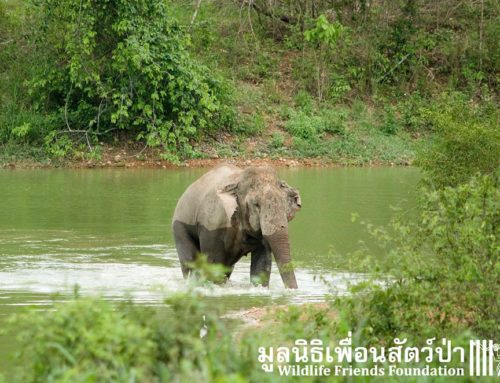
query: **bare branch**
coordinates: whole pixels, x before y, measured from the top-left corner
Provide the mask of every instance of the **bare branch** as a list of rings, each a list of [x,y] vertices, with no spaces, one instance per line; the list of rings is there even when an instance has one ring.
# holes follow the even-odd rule
[[[394,70],[398,67],[405,61],[410,57],[411,53],[408,53],[397,63],[387,72],[381,77],[377,80],[377,82],[381,82],[383,80],[389,75],[394,72]]]
[[[484,20],[484,0],[481,0],[481,13],[479,29],[479,71],[483,70],[482,69],[483,59],[483,40]]]
[[[251,8],[254,3],[254,0],[249,0],[247,11],[248,15],[248,19],[250,27],[251,32],[253,37],[254,37],[255,41],[258,41],[254,31],[252,22],[251,17]]]
[[[199,11],[201,5],[201,1],[203,0],[197,0],[196,7],[195,5],[195,10],[192,16],[190,24],[191,26],[193,25]]]

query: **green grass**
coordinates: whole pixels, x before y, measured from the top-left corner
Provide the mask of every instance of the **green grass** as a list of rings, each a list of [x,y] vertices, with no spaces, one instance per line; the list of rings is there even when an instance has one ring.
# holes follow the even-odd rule
[[[53,160],[48,155],[44,147],[39,147],[27,144],[9,142],[5,144],[0,144],[0,168],[7,165],[22,162],[31,162],[39,164],[45,164],[49,165],[53,163]]]
[[[408,134],[394,117],[391,121],[391,129],[387,128],[387,113],[371,113],[365,104],[358,102],[350,107],[344,106],[333,108],[316,108],[306,101],[300,100],[301,109],[288,108],[284,113],[284,130],[292,138],[290,147],[285,148],[278,146],[274,137],[269,146],[271,153],[278,151],[279,153],[301,158],[316,157],[323,157],[338,163],[349,165],[380,164],[395,164],[402,165],[410,163],[413,159],[414,155],[415,140]]]

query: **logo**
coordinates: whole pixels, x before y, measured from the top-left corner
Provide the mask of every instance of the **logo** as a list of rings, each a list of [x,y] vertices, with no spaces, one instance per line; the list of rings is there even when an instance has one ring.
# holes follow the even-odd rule
[[[500,376],[500,344],[494,344],[492,340],[471,340],[469,347],[470,356],[469,359],[469,368],[470,376],[495,376],[493,375]],[[496,368],[495,369],[495,361],[496,362]]]
[[[500,344],[495,344],[493,340],[470,340],[467,346],[454,346],[451,340],[444,338],[439,339],[433,338],[426,339],[422,347],[418,347],[408,344],[407,338],[394,338],[391,345],[384,347],[354,347],[352,340],[352,333],[348,332],[347,337],[339,340],[337,344],[330,342],[326,345],[319,339],[298,339],[291,345],[285,345],[277,347],[259,347],[258,361],[265,372],[272,373],[278,373],[282,376],[437,376],[500,376]]]

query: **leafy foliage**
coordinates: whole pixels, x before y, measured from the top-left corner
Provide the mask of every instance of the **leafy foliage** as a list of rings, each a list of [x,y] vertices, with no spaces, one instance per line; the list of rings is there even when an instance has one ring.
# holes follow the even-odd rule
[[[28,83],[38,108],[59,116],[64,124],[51,127],[56,130],[45,140],[60,148],[66,146],[56,143],[81,131],[95,135],[101,135],[115,129],[135,131],[139,139],[145,139],[150,146],[162,146],[171,151],[189,149],[189,140],[204,130],[222,126],[227,122],[228,110],[223,101],[223,84],[202,65],[196,63],[188,53],[189,39],[171,15],[165,2],[137,0],[133,1],[109,0],[99,2],[66,0],[62,1],[42,0],[34,4],[31,10],[33,18],[36,22],[29,37],[34,52],[41,62],[36,75]],[[62,137],[59,131],[66,131]]]
[[[133,321],[122,312],[115,311],[108,303],[95,299],[78,299],[71,303],[59,306],[57,311],[12,318],[12,321],[23,320],[23,329],[18,337],[24,345],[21,355],[24,361],[21,381],[38,382],[52,381],[56,382],[116,381],[128,381],[136,379],[144,379],[151,373],[150,368],[155,350],[151,330]]]
[[[319,100],[322,100],[324,96],[329,90],[334,92],[334,98],[338,98],[342,96],[344,90],[350,90],[348,84],[346,89],[338,86],[332,86],[330,77],[329,62],[332,59],[331,52],[335,50],[341,38],[345,33],[345,27],[337,21],[331,23],[323,13],[316,19],[314,27],[304,32],[304,37],[305,41],[311,43],[314,47],[313,54],[315,58],[317,74],[316,89]]]
[[[417,159],[419,164],[429,178],[430,182],[436,187],[455,185],[468,181],[475,173],[490,174],[494,173],[500,166],[500,133],[498,129],[498,123],[499,113],[493,102],[484,103],[479,106],[466,100],[463,94],[453,94],[446,97],[446,102],[439,102],[439,108],[428,113],[428,119],[434,131],[430,144],[422,149]]]
[[[34,312],[14,316],[11,321],[22,327],[19,338],[24,350],[17,358],[23,367],[18,376],[10,381],[29,382],[92,382],[96,381],[119,382],[161,382],[184,381],[225,382],[269,381],[273,378],[262,372],[257,360],[256,338],[252,336],[240,342],[237,347],[213,308],[193,291],[169,297],[166,302],[167,306],[160,310],[127,303],[114,307],[107,301],[97,298],[78,298],[56,306],[56,310],[42,313]]]
[[[291,109],[290,119],[285,126],[286,130],[295,137],[301,138],[307,140],[312,140],[317,138],[319,134],[323,132],[324,128],[324,122],[320,116],[309,116],[302,112],[295,112]]]
[[[388,253],[384,261],[373,259],[363,251],[356,255],[364,260],[363,266],[372,273],[376,270],[374,277],[378,283],[357,287],[362,293],[337,303],[350,324],[362,333],[363,338],[375,341],[402,334],[413,337],[456,335],[471,329],[475,334],[489,338],[496,338],[500,332],[496,317],[500,315],[497,300],[500,290],[499,228],[500,214],[498,176],[477,176],[468,183],[454,188],[448,187],[438,191],[428,191],[423,195],[419,215],[414,223],[395,222],[390,230],[370,227],[371,232],[377,237]]]
[[[305,40],[309,42],[327,46],[328,48],[333,49],[335,48],[339,39],[344,31],[345,28],[338,22],[330,23],[327,18],[323,13],[317,19],[314,27],[304,32],[304,36]]]

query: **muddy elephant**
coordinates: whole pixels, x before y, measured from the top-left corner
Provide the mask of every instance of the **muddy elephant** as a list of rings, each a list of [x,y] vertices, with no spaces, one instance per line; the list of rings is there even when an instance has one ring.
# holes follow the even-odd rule
[[[268,287],[273,253],[283,282],[287,288],[297,288],[296,278],[291,262],[288,228],[288,223],[301,207],[300,193],[278,178],[276,172],[270,167],[250,167],[243,169],[230,165],[221,165],[209,171],[188,187],[179,200],[174,213],[172,228],[183,275],[186,279],[191,272],[190,265],[200,253],[206,254],[208,262],[222,264],[228,270],[225,277],[229,278],[236,262],[243,256],[251,253],[250,279],[254,283]]]

